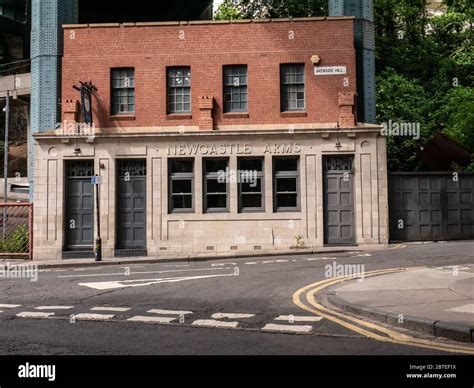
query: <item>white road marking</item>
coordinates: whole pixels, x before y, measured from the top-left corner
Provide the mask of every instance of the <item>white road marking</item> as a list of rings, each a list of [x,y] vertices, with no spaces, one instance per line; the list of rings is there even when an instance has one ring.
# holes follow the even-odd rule
[[[0,311],[0,313],[3,313],[3,311]]]
[[[308,325],[304,326],[298,325],[300,326],[290,325],[270,324],[266,324],[261,330],[264,332],[274,332],[283,333],[304,334],[311,333],[313,327]]]
[[[126,320],[129,321],[134,322],[155,323],[170,323],[178,318],[174,317],[164,317],[144,316],[135,316]]]
[[[36,307],[35,310],[67,310],[72,309],[75,307],[73,306],[38,306],[40,307]]]
[[[211,267],[217,267],[229,265],[233,265],[233,266],[237,265],[237,263],[233,263],[227,262],[225,263],[215,263],[211,264]]]
[[[188,267],[191,265],[165,265],[165,267],[172,268],[181,268]]]
[[[35,312],[23,312],[19,313],[15,316],[22,318],[48,318],[55,315],[54,313]]]
[[[467,305],[460,306],[446,310],[449,311],[461,313],[465,313],[474,314],[474,304],[465,304]]]
[[[308,258],[304,260],[308,261],[312,261],[327,260],[336,260],[336,258],[334,257],[318,257],[316,258]]]
[[[255,265],[259,263],[257,262],[246,262],[243,264],[248,265]]]
[[[235,313],[216,313],[211,316],[211,317],[215,319],[241,319],[250,318],[255,316],[255,314]]]
[[[95,282],[89,283],[79,283],[79,285],[99,290],[107,290],[123,288],[132,287],[139,287],[164,283],[172,283],[193,280],[206,279],[218,277],[231,277],[235,276],[233,273],[231,274],[225,274],[209,275],[201,276],[179,277],[169,278],[147,279],[128,280],[120,281]]]
[[[0,304],[0,308],[8,309],[12,309],[16,308],[21,307],[21,305],[7,304]]]
[[[124,307],[94,307],[89,310],[94,311],[102,311],[119,312],[125,312],[130,310],[132,308]]]
[[[153,309],[146,312],[153,314],[176,315],[184,315],[193,314],[193,312],[191,311],[185,311],[169,310],[157,309]]]
[[[197,320],[192,323],[192,325],[197,326],[203,327],[218,328],[237,328],[238,324],[239,323],[234,321],[232,322],[228,322],[215,320],[207,319],[200,319],[202,320]]]
[[[274,319],[278,321],[296,322],[318,322],[322,320],[324,318],[317,316],[295,316],[285,315],[281,315]]]
[[[71,278],[92,277],[116,276],[121,276],[128,277],[131,275],[152,274],[167,273],[188,272],[205,271],[226,270],[230,270],[234,268],[200,268],[198,269],[166,270],[154,271],[131,272],[130,275],[125,275],[125,272],[113,273],[93,274],[63,275],[59,275],[58,278]]]
[[[83,314],[79,314],[72,316],[77,320],[108,320],[113,318],[114,316],[115,315],[107,314],[95,314],[81,313]]]
[[[261,264],[272,264],[287,263],[290,261],[288,260],[278,259],[280,260],[272,260],[262,261]]]

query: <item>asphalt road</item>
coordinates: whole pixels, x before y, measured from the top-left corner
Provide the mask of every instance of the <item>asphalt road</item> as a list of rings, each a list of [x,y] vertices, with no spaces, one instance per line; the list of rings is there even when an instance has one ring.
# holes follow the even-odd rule
[[[105,266],[40,270],[38,281],[32,282],[27,279],[0,279],[0,354],[5,355],[295,355],[422,355],[448,354],[437,350],[377,341],[345,328],[327,319],[321,319],[293,304],[293,294],[300,288],[325,279],[325,266],[335,261],[339,264],[364,264],[366,271],[399,267],[460,265],[474,262],[474,242],[450,242],[442,243],[416,244],[382,250],[327,255],[311,255],[160,264],[141,264],[126,266]],[[289,325],[291,330],[304,330],[303,335],[264,331],[269,325]],[[308,321],[298,322],[301,315]],[[225,326],[229,328],[211,327],[207,325]],[[239,316],[225,316],[231,312]]]

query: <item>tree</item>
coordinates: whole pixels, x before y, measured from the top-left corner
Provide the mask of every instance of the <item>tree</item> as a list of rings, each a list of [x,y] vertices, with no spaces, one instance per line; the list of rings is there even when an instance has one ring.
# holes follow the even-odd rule
[[[474,9],[472,0],[444,0],[448,12],[437,16],[429,14],[426,7],[426,0],[374,0],[375,31],[376,37],[377,115],[380,123],[389,120],[408,123],[419,123],[422,132],[419,141],[412,138],[388,138],[388,161],[390,170],[409,170],[421,168],[416,159],[416,150],[436,132],[446,133],[474,153],[473,113],[474,89]],[[327,0],[225,0],[216,13],[216,17],[221,19],[314,16],[327,16]]]
[[[327,15],[327,0],[225,0],[219,7],[214,16],[217,20],[240,19],[265,18],[305,17],[306,16],[323,16]]]
[[[377,122],[382,123],[389,123],[389,121],[400,123],[412,123],[420,126],[420,138],[418,139],[413,136],[387,136],[388,163],[390,171],[405,171],[416,170],[420,168],[419,163],[416,158],[416,153],[422,143],[428,139],[432,132],[432,124],[427,119],[431,106],[426,103],[430,101],[424,86],[415,80],[411,80],[404,76],[399,74],[393,68],[388,68],[377,76]]]

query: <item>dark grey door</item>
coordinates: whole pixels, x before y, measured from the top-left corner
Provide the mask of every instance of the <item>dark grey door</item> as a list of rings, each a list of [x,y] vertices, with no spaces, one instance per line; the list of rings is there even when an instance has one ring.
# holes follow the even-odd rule
[[[146,160],[118,160],[117,214],[117,237],[116,241],[117,249],[134,250],[146,250]]]
[[[323,158],[324,178],[324,229],[325,235],[324,237],[326,245],[355,245],[354,216],[353,185],[353,156],[331,156]]]
[[[65,165],[66,177],[65,203],[66,207],[65,211],[66,215],[65,220],[65,250],[92,250],[94,233],[93,229],[94,215],[93,217],[94,205],[94,195],[93,186],[91,183],[91,177],[94,173],[93,165],[93,161],[67,161]]]
[[[389,203],[390,225],[390,240],[395,241],[419,241],[465,239],[474,239],[474,174],[464,173],[455,174],[451,173],[434,173],[420,172],[418,173],[390,173],[389,178]]]

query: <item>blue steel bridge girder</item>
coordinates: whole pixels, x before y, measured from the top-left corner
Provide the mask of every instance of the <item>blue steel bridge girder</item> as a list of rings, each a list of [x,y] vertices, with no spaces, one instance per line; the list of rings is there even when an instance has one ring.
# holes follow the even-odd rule
[[[376,123],[375,86],[375,34],[373,4],[373,0],[328,0],[329,16],[355,16],[354,28],[355,46],[357,52],[356,56],[357,74],[357,91],[358,95],[357,108],[358,121],[363,122],[372,123]]]
[[[30,115],[31,125],[28,144],[28,172],[30,187],[30,201],[33,201],[35,164],[34,143],[33,134],[54,129],[60,117],[61,63],[61,57],[63,53],[63,47],[62,24],[77,23],[78,15],[78,0],[32,0],[31,11],[31,62],[32,84]]]

